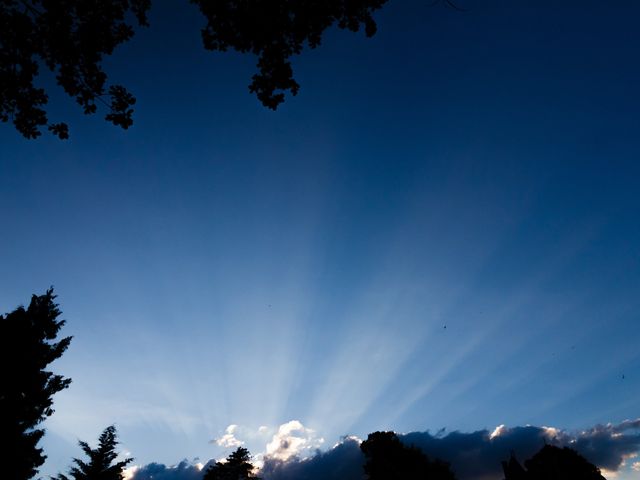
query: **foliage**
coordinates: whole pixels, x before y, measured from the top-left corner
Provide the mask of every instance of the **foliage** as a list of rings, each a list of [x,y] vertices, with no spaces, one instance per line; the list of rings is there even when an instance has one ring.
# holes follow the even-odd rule
[[[293,79],[293,72],[289,58],[295,54],[300,54],[305,45],[314,48],[321,44],[322,33],[336,22],[339,28],[358,31],[363,24],[367,36],[372,36],[377,30],[371,13],[382,6],[387,0],[255,0],[251,2],[242,2],[235,0],[208,1],[204,0],[190,0],[198,5],[208,22],[201,35],[206,49],[226,51],[229,47],[241,52],[251,52],[258,56],[259,73],[254,75],[249,88],[267,108],[276,109],[284,100],[284,91],[296,95],[300,85]]]
[[[46,125],[51,132],[61,138],[68,138],[68,126],[63,123],[49,123],[44,107],[48,101],[48,96],[44,89],[33,86],[41,67],[45,66],[54,73],[58,84],[81,106],[86,115],[97,112],[96,102],[103,103],[108,109],[105,119],[126,129],[132,124],[132,109],[135,99],[124,87],[117,85],[107,85],[107,76],[100,65],[103,57],[112,53],[116,46],[132,38],[134,31],[128,17],[133,14],[140,25],[146,25],[146,14],[151,0],[70,0],[58,1],[36,0],[3,0],[0,5],[0,119],[4,122],[11,121],[19,132],[27,138],[37,138],[41,133],[41,127]]]
[[[513,455],[508,462],[502,462],[506,480],[545,480],[549,479],[560,480],[605,480],[598,468],[572,449],[567,447],[562,448],[546,444],[541,450],[525,463],[526,470],[520,465]]]
[[[398,480],[402,479],[439,480],[454,480],[455,476],[451,471],[448,464],[440,460],[432,460],[416,447],[403,445],[394,432],[374,432],[369,435],[366,441],[361,444],[361,449],[367,459],[364,468],[367,479],[372,480]]]
[[[250,453],[246,448],[240,447],[227,457],[226,462],[217,462],[206,471],[203,480],[240,480],[251,479],[260,480],[253,473],[254,468],[250,461]]]
[[[84,441],[78,442],[85,455],[89,458],[88,463],[77,458],[72,461],[77,465],[70,469],[69,475],[75,480],[121,480],[123,477],[123,471],[127,464],[134,460],[131,457],[119,462],[113,463],[118,455],[116,448],[118,444],[115,426],[112,425],[106,428],[99,437],[98,444],[98,448],[93,449]],[[55,480],[68,480],[70,478],[60,473]]]
[[[35,427],[55,412],[52,408],[52,395],[68,387],[71,380],[46,370],[49,364],[60,357],[70,344],[71,337],[67,337],[55,342],[58,333],[65,322],[57,319],[61,312],[54,302],[55,296],[51,288],[43,295],[39,296],[33,295],[28,308],[20,307],[5,316],[0,316],[0,327],[2,342],[0,350],[0,445],[0,462],[7,478],[14,480],[24,480],[33,477],[46,458],[37,444],[44,435],[44,430]]]
[[[133,37],[135,23],[146,27],[151,0],[1,0],[0,8],[0,121],[12,123],[25,138],[37,138],[44,126],[61,139],[68,138],[68,126],[62,122],[50,123],[45,108],[49,97],[45,90],[34,85],[42,65],[54,73],[58,84],[81,106],[85,114],[97,113],[97,102],[107,107],[106,120],[125,129],[132,125],[133,106],[137,100],[122,85],[107,85],[107,75],[101,67],[103,56],[112,54],[115,48]],[[243,53],[249,52],[258,56],[258,73],[254,75],[249,88],[267,108],[275,109],[284,99],[284,92],[297,93],[300,85],[294,80],[290,57],[300,53],[305,45],[314,48],[320,44],[322,33],[335,23],[341,28],[356,31],[363,25],[366,35],[372,36],[377,28],[371,14],[387,0],[254,0],[250,1],[228,0],[189,0],[200,8],[208,23],[201,33],[205,49],[224,51],[230,48]]]

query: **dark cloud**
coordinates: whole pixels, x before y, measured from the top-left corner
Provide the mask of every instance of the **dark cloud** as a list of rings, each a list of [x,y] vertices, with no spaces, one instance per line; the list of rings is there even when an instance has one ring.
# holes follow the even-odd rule
[[[640,451],[640,419],[613,425],[600,425],[578,432],[570,432],[552,428],[531,426],[509,428],[502,426],[493,431],[483,430],[470,433],[453,432],[445,434],[442,430],[435,434],[427,432],[416,432],[399,436],[404,443],[418,447],[431,457],[442,459],[450,463],[459,480],[494,480],[502,478],[501,461],[508,459],[512,451],[522,461],[536,453],[545,443],[560,446],[568,446],[576,450],[597,466],[612,471],[617,471],[627,457]],[[320,452],[308,459],[293,458],[285,461],[266,458],[260,476],[265,480],[361,480],[364,460],[359,448],[359,442],[352,437],[348,437],[327,452]],[[177,466],[169,468],[162,465],[152,464],[138,470],[134,476],[133,480],[156,480],[200,480],[202,473],[192,465],[184,462]]]
[[[411,433],[401,437],[406,444],[414,444],[430,456],[437,457],[450,462],[460,480],[480,480],[500,477],[501,473],[500,461],[508,458],[512,450],[520,460],[528,459],[539,450],[545,443],[560,446],[568,446],[576,450],[594,464],[610,471],[618,471],[627,456],[640,451],[640,419],[633,421],[626,421],[617,425],[599,425],[587,430],[576,432],[571,432],[545,427],[530,426],[509,428],[499,426],[493,433],[486,430],[469,433],[453,432],[445,436],[426,433]]]
[[[282,461],[266,458],[260,476],[265,480],[347,480],[352,479],[361,480],[362,474],[363,455],[360,450],[360,444],[356,439],[347,438],[327,452],[317,452],[315,456],[304,460],[296,458],[286,461]]]
[[[603,468],[614,471],[618,469],[625,457],[638,452],[640,449],[640,419],[633,421],[626,421],[617,425],[599,425],[587,431],[581,433],[570,446],[574,448],[594,463]]]
[[[617,425],[599,425],[581,432],[568,432],[552,428],[531,426],[509,428],[499,427],[493,431],[483,430],[470,433],[452,432],[445,435],[443,431],[433,434],[426,432],[416,432],[399,436],[404,443],[418,447],[431,457],[449,461],[459,480],[493,480],[502,478],[501,461],[508,459],[512,451],[521,461],[530,458],[546,444],[568,446],[575,449],[593,463],[610,471],[618,470],[627,456],[640,451],[640,420],[627,421]],[[262,475],[265,480],[318,480],[322,478],[349,480],[360,480],[362,476],[362,465],[364,461],[357,442],[353,440],[347,440],[327,452],[321,453],[307,460],[296,459],[286,462],[266,462]]]
[[[177,465],[168,467],[164,464],[152,463],[140,468],[136,470],[132,477],[132,480],[201,480],[205,469],[200,470],[197,466],[185,460],[184,460]]]
[[[401,437],[404,443],[414,445],[422,450],[431,457],[439,458],[450,463],[458,478],[462,480],[479,480],[500,478],[502,472],[501,461],[508,459],[512,451],[521,460],[529,458],[547,443],[551,443],[548,430],[540,427],[526,426],[508,429],[500,426],[493,432],[483,430],[470,433],[451,432],[447,435],[434,436],[427,432],[417,432],[408,434]]]

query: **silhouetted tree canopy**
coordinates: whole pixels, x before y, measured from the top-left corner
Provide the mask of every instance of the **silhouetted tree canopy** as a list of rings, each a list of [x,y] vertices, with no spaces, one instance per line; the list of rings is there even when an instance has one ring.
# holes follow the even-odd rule
[[[574,450],[567,447],[562,448],[550,445],[546,445],[530,459],[525,461],[526,470],[519,463],[513,455],[508,462],[502,462],[505,480],[605,480],[597,467],[589,462]]]
[[[71,380],[46,370],[49,364],[61,356],[70,344],[71,336],[55,341],[59,331],[65,322],[57,319],[61,312],[54,302],[55,296],[50,288],[44,295],[32,297],[28,308],[20,307],[5,316],[0,316],[0,336],[2,344],[0,348],[0,463],[2,467],[2,477],[14,480],[25,480],[33,477],[46,458],[37,444],[44,435],[44,430],[35,428],[53,413],[52,404],[52,395],[68,387]]]
[[[128,458],[119,462],[114,462],[118,455],[116,448],[118,444],[116,430],[114,426],[108,426],[101,434],[98,441],[98,447],[94,450],[84,441],[79,442],[80,447],[88,458],[86,462],[77,458],[73,459],[75,466],[70,469],[69,474],[74,480],[122,480],[124,469],[134,458]],[[70,480],[66,475],[60,474],[56,477],[56,480]]]
[[[42,126],[48,126],[49,130],[61,138],[68,138],[68,129],[65,123],[49,123],[44,107],[48,101],[48,96],[44,89],[36,87],[34,83],[41,67],[46,67],[56,75],[57,82],[83,109],[86,114],[96,113],[97,108],[96,102],[102,102],[108,109],[105,119],[126,129],[132,124],[132,109],[135,99],[124,87],[117,85],[107,85],[107,76],[101,67],[102,56],[111,54],[116,46],[132,38],[134,30],[128,17],[133,14],[140,25],[146,25],[146,13],[150,5],[150,0],[67,0],[56,1],[36,0],[1,0],[0,6],[0,119],[4,122],[11,121],[19,132],[27,138],[34,138],[40,135]]]
[[[95,114],[99,102],[106,108],[106,120],[125,129],[131,126],[135,98],[124,86],[108,84],[108,78],[101,65],[103,57],[111,54],[118,45],[133,38],[135,24],[146,26],[151,0],[0,0],[0,120],[12,123],[25,138],[37,138],[43,126],[60,138],[68,138],[68,127],[64,122],[51,123],[44,108],[48,101],[47,91],[34,85],[41,68],[47,68],[55,74],[57,83],[81,106],[85,114]],[[294,79],[290,59],[293,55],[300,54],[304,47],[317,48],[325,30],[336,23],[339,28],[357,31],[363,26],[367,36],[372,36],[377,28],[371,14],[387,0],[189,0],[199,7],[206,20],[206,25],[201,31],[205,49],[223,51],[230,49],[245,53],[254,53],[258,58],[258,73],[253,76],[249,88],[267,108],[274,109],[284,101],[285,91],[295,95],[300,86]]]
[[[375,432],[368,435],[367,440],[362,443],[360,447],[366,458],[364,469],[367,480],[454,480],[455,476],[447,463],[437,459],[431,460],[420,450],[412,446],[407,446],[402,443],[394,432]]]
[[[242,480],[251,479],[260,480],[253,473],[254,468],[250,461],[250,453],[246,448],[240,447],[227,457],[226,462],[217,462],[208,469],[204,475],[203,480]]]

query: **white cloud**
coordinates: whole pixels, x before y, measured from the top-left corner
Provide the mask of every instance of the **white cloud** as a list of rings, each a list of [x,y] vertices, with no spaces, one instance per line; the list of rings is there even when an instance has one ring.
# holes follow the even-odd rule
[[[541,434],[549,440],[553,440],[563,435],[563,431],[557,428],[553,427],[541,426],[543,427],[538,427]],[[511,429],[505,425],[501,424],[494,429],[489,436],[489,440],[493,440],[497,438],[511,433]],[[529,427],[529,425],[526,426]]]
[[[340,441],[339,441],[333,445],[332,449],[336,448],[337,447],[346,442],[354,442],[359,445],[362,444],[363,440],[357,436],[355,435],[347,435],[342,437],[341,437]]]
[[[508,431],[508,430],[504,424],[497,426],[490,435],[490,439],[492,440],[497,437],[501,436],[503,434]]]
[[[123,480],[131,480],[140,468],[139,466],[131,466],[133,467],[128,467],[124,469],[123,474]]]
[[[638,462],[634,462],[631,467],[634,471],[636,471],[640,472],[640,461]]]
[[[563,432],[559,429],[554,427],[548,427],[545,426],[541,427],[543,433],[547,439],[552,440],[559,437],[562,433]]]
[[[219,446],[226,448],[236,448],[244,445],[244,442],[235,437],[235,433],[238,428],[238,425],[232,424],[226,428],[225,433],[222,437],[214,439],[214,442]]]
[[[277,433],[273,437],[270,443],[267,444],[265,456],[278,460],[285,461],[293,457],[301,457],[312,453],[324,443],[324,438],[318,438],[314,430],[307,428],[300,422],[296,420],[292,420],[280,426]]]

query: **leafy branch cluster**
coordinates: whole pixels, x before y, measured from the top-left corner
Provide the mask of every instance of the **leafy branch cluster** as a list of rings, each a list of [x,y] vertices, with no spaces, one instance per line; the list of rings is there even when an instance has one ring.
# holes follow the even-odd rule
[[[132,107],[136,99],[121,85],[107,85],[107,75],[102,68],[101,61],[105,55],[110,55],[118,45],[131,39],[134,33],[133,18],[141,25],[147,25],[146,13],[150,5],[150,0],[1,0],[0,5],[0,121],[12,122],[17,130],[27,138],[37,138],[41,133],[41,127],[47,126],[52,133],[63,139],[68,137],[68,126],[64,123],[50,123],[44,107],[48,102],[49,97],[45,90],[35,86],[34,82],[43,66],[55,74],[56,81],[82,108],[85,114],[94,114],[97,110],[97,102],[102,103],[108,110],[105,119],[125,129],[132,125]]]
[[[386,0],[260,0],[249,1],[229,0],[210,1],[205,0],[190,0],[197,4],[207,20],[207,26],[201,31],[205,49],[223,51],[231,48],[244,53],[250,52],[258,56],[258,73],[253,76],[249,90],[257,96],[264,106],[275,110],[284,100],[286,91],[296,96],[300,86],[294,78],[290,57],[301,53],[304,45],[314,48],[320,45],[322,34],[329,27],[337,23],[338,27],[356,32],[363,24],[366,35],[370,37],[376,33],[376,24],[372,16],[373,12],[383,6]]]
[[[45,67],[55,74],[56,82],[82,107],[84,114],[95,114],[99,103],[106,107],[106,120],[125,129],[131,126],[135,98],[124,86],[108,84],[108,78],[101,64],[104,56],[112,54],[116,47],[132,38],[135,24],[147,26],[147,14],[152,0],[0,0],[0,122],[11,122],[22,135],[31,139],[40,136],[43,126],[61,139],[69,138],[68,125],[62,122],[50,123],[45,107],[50,97],[45,89],[34,86],[41,68]],[[336,23],[339,28],[357,31],[363,25],[367,36],[373,35],[377,28],[371,14],[387,0],[189,0],[198,6],[207,22],[201,33],[205,49],[224,51],[230,49],[256,55],[258,72],[253,77],[249,88],[267,108],[275,109],[284,101],[285,93],[297,94],[300,85],[294,80],[290,57],[300,53],[305,46],[315,48],[320,44],[322,33]]]

